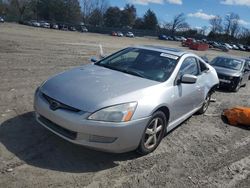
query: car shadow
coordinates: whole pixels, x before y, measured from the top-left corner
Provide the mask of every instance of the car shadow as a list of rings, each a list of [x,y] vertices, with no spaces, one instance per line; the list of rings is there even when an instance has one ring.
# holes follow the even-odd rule
[[[6,148],[6,149],[12,153],[22,161],[28,164],[36,167],[58,171],[75,173],[92,172],[113,168],[119,165],[119,161],[124,161],[140,157],[140,155],[132,152],[121,154],[114,154],[96,151],[88,149],[82,146],[76,145],[64,140],[46,129],[36,122],[34,112],[29,112],[4,121],[0,127],[0,141]]]
[[[218,88],[214,91],[221,93],[236,93],[234,91],[230,91],[229,89],[221,87]]]

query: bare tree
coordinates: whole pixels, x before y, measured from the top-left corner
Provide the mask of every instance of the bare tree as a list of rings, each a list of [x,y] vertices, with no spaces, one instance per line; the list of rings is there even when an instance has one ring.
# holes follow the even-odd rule
[[[108,0],[93,0],[93,9],[98,9],[103,15],[105,13],[109,5],[107,1]]]
[[[185,15],[183,13],[179,13],[181,14],[176,15],[170,23],[166,23],[165,26],[166,29],[171,30],[172,33],[174,33],[178,30],[180,30],[184,29],[189,28],[189,26],[187,22],[186,21]]]
[[[23,16],[31,1],[32,0],[10,0],[10,4],[14,7],[12,8],[15,8],[19,18],[19,21],[23,20]]]
[[[239,22],[240,18],[238,14],[232,13],[228,14],[225,17],[225,24],[224,22],[225,29],[225,33],[231,36],[236,36],[240,29]]]
[[[243,27],[241,29],[240,36],[238,37],[242,38],[246,38],[250,36],[250,29]]]
[[[98,11],[103,15],[107,9],[108,8],[108,4],[107,0],[81,0],[82,11],[83,19],[84,23],[88,23],[89,18],[93,12],[94,11]]]
[[[0,15],[5,15],[7,10],[7,2],[3,1],[5,0],[0,0]]]
[[[93,10],[93,1],[91,0],[81,0],[82,11],[83,21],[85,23],[87,23],[90,15],[91,15],[91,14]]]
[[[208,27],[207,26],[203,26],[200,31],[201,35],[206,35],[206,34]]]
[[[209,20],[211,27],[211,31],[214,33],[218,33],[222,32],[223,28],[222,30],[223,26],[222,28],[222,18],[219,16],[215,16],[215,17]]]

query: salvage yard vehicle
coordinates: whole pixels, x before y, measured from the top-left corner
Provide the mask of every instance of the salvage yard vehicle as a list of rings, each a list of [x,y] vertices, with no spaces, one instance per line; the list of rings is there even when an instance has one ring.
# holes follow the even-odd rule
[[[119,31],[117,33],[118,38],[119,37],[123,37],[123,33]]]
[[[126,38],[127,37],[133,38],[134,36],[135,35],[131,32],[127,32],[126,34]]]
[[[54,23],[51,23],[50,26],[51,29],[59,29],[59,28],[58,24]]]
[[[1,16],[0,19],[0,23],[4,23],[4,20]]]
[[[212,60],[210,64],[214,67],[217,72],[220,82],[219,86],[223,88],[228,88],[229,90],[237,92],[240,88],[240,87],[245,86],[248,80],[250,72],[250,68],[249,68],[247,60],[242,58],[230,57],[218,56]]]
[[[88,28],[87,30],[86,26],[80,26],[80,32],[88,32]]]
[[[129,47],[117,52],[94,63],[70,70],[52,77],[36,89],[34,100],[34,108],[36,112],[36,118],[39,123],[54,133],[71,142],[95,149],[116,153],[120,153],[135,150],[142,154],[147,154],[155,150],[160,143],[164,135],[184,121],[195,113],[205,113],[209,105],[211,95],[219,83],[215,69],[198,56],[192,53],[170,48],[159,46],[139,46],[135,47]]]
[[[158,39],[161,40],[168,40],[167,36],[163,34],[162,34],[158,36]]]
[[[32,26],[36,27],[40,27],[41,25],[38,21],[34,20],[31,20],[30,22]]]
[[[40,27],[46,28],[50,28],[50,24],[48,22],[44,21],[40,21],[39,24],[40,22]]]
[[[113,36],[117,36],[117,32],[113,31],[112,31],[110,35]]]

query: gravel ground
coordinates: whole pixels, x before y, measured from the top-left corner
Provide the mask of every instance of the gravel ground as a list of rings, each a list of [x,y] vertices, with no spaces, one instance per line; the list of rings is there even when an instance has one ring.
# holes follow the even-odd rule
[[[94,151],[70,143],[49,132],[35,121],[33,109],[33,95],[36,88],[46,79],[54,74],[89,62],[89,57],[97,54],[99,44],[102,44],[107,54],[130,45],[141,44],[149,44],[164,45],[181,48],[179,43],[155,40],[154,38],[118,38],[105,35],[86,33],[68,32],[36,28],[6,23],[0,25],[0,141],[0,187],[62,187],[154,187],[250,187],[250,129],[246,127],[238,127],[230,126],[223,122],[220,116],[223,109],[237,105],[250,106],[250,82],[237,93],[218,91],[213,95],[218,101],[211,104],[206,115],[195,115],[186,121],[180,126],[166,136],[156,151],[146,156],[139,156],[133,152],[122,154],[111,154]],[[199,53],[199,55],[207,55],[210,59],[224,52],[214,50]],[[231,55],[250,56],[249,52],[230,51]]]

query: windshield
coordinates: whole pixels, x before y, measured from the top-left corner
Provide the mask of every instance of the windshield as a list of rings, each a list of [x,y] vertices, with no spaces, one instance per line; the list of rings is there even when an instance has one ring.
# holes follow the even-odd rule
[[[236,59],[230,58],[218,57],[214,59],[211,63],[211,65],[219,67],[222,67],[235,70],[239,70],[241,69],[243,65],[243,61]]]
[[[96,63],[96,65],[102,66],[111,69],[123,72],[140,77],[156,81],[163,82],[169,78],[173,71],[177,63],[178,57],[168,54],[160,52],[149,50],[134,48],[127,48],[108,57]]]

